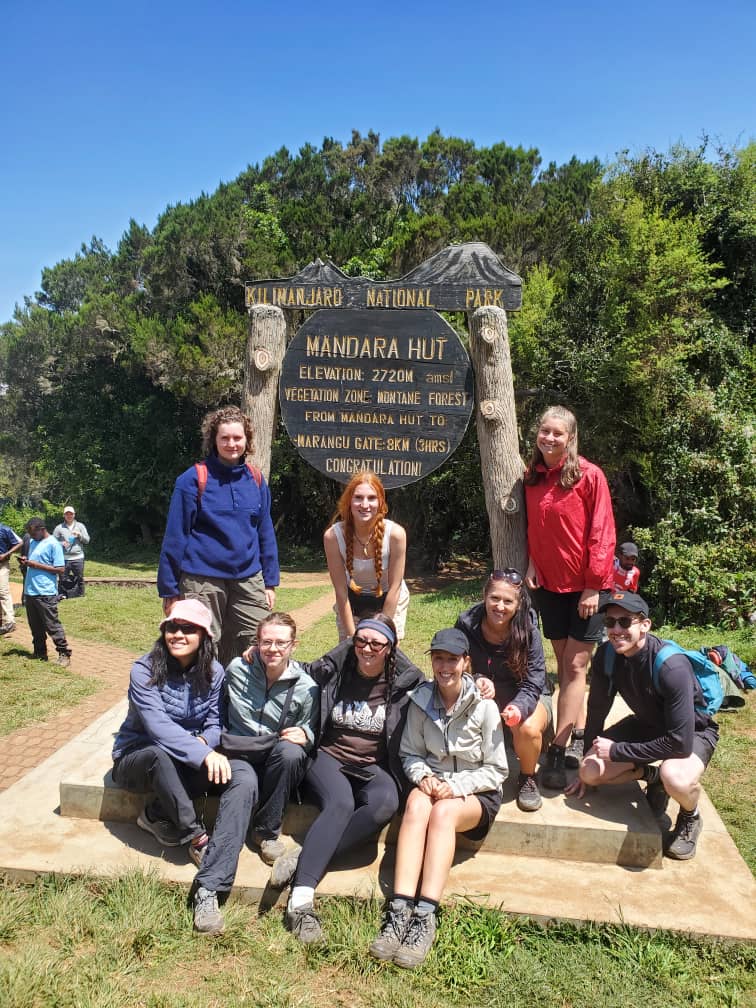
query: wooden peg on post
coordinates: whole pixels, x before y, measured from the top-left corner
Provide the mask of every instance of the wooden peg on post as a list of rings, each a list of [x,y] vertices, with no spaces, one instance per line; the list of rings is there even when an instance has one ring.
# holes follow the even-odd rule
[[[524,574],[527,561],[526,530],[523,482],[524,467],[519,452],[516,412],[506,312],[500,307],[487,306],[479,308],[469,315],[470,347],[475,376],[477,409],[476,418],[484,491],[489,521],[494,564],[495,568],[514,567]]]
[[[254,305],[249,308],[250,326],[245,359],[241,406],[242,410],[250,416],[254,432],[254,451],[251,459],[263,472],[267,480],[270,470],[272,443],[275,430],[278,384],[286,343],[286,323],[283,311],[278,307],[267,305]]]

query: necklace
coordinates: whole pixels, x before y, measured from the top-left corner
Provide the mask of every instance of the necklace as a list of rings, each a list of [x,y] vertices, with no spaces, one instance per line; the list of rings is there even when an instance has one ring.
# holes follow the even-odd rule
[[[366,559],[369,555],[369,546],[374,536],[374,528],[370,533],[367,540],[363,542],[356,533],[356,530],[354,533],[354,538],[362,547],[363,555]]]

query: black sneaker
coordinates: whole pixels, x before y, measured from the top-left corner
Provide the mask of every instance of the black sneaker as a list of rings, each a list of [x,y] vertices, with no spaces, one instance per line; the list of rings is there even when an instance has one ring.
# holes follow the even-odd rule
[[[546,758],[546,764],[541,773],[541,782],[542,786],[550,790],[563,790],[567,783],[565,769],[565,749],[552,744],[547,751]]]
[[[421,914],[414,912],[399,949],[394,955],[393,962],[400,967],[411,969],[417,968],[424,962],[433,944],[437,927],[436,915],[432,912]]]
[[[180,846],[182,841],[181,836],[176,826],[168,818],[160,818],[152,819],[149,815],[146,807],[137,817],[137,825],[142,829],[152,834],[163,847],[175,847]]]
[[[702,819],[699,813],[693,815],[680,809],[671,839],[666,851],[667,856],[677,860],[687,860],[693,858],[696,852],[697,841],[702,829]]]
[[[522,811],[529,812],[537,811],[542,805],[542,798],[534,775],[520,773],[518,781],[518,791],[516,801],[517,805]]]
[[[565,751],[565,767],[572,769],[577,769],[580,767],[584,753],[584,737],[582,729],[580,732],[573,731],[570,742]]]
[[[323,941],[323,933],[320,920],[314,911],[314,904],[310,903],[296,909],[286,909],[285,916],[285,924],[289,931],[303,944],[315,944]]]
[[[391,961],[400,947],[405,936],[412,916],[413,908],[405,902],[401,904],[392,899],[384,913],[382,926],[379,934],[369,947],[369,952],[374,958],[384,961]]]

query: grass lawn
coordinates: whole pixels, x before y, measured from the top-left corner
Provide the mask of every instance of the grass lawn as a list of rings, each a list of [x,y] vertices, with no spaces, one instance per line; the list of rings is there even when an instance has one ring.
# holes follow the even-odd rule
[[[756,944],[696,941],[662,931],[650,934],[621,926],[541,925],[505,917],[494,910],[467,903],[445,906],[437,941],[423,969],[413,973],[373,962],[365,952],[379,922],[378,903],[328,899],[319,902],[330,941],[324,948],[304,949],[284,930],[279,912],[260,917],[257,908],[233,901],[226,907],[227,933],[210,942],[193,937],[185,890],[136,873],[111,880],[41,878],[30,884],[0,879],[0,1004],[5,1008],[264,1008],[340,1008],[442,1008],[474,1004],[479,1008],[592,1008],[697,1006],[743,1008],[756,1005]],[[706,779],[707,789],[751,869],[756,872],[752,746],[756,733],[756,704],[752,693],[744,710],[720,717],[722,740]],[[140,653],[152,643],[160,611],[154,590],[91,585],[85,599],[65,601],[60,610],[70,636],[105,641]],[[0,639],[3,707],[0,732],[78,695],[74,690],[93,686],[67,671],[25,660],[11,640]],[[428,671],[426,650],[433,631],[452,622],[478,596],[477,576],[431,594],[412,596],[406,654]],[[750,662],[756,657],[746,636],[707,629],[682,633],[663,627],[663,633],[688,645],[727,642]],[[303,634],[299,657],[317,657],[335,643],[334,619],[330,613]],[[279,592],[279,607],[293,610],[323,593],[324,589],[293,589]],[[21,704],[34,680],[33,701]]]
[[[696,941],[663,932],[650,934],[622,926],[539,925],[506,917],[491,909],[464,903],[445,906],[436,943],[424,967],[415,973],[372,961],[365,951],[379,924],[379,905],[375,902],[324,899],[318,902],[330,940],[324,947],[305,949],[283,929],[280,912],[259,916],[257,907],[231,901],[226,908],[226,935],[208,941],[192,934],[185,889],[137,873],[110,880],[41,878],[29,884],[0,881],[0,1003],[6,1008],[271,1008],[440,1008],[475,1005],[479,1008],[606,1008],[691,1006],[717,1008],[753,1005],[756,992],[756,945]]]

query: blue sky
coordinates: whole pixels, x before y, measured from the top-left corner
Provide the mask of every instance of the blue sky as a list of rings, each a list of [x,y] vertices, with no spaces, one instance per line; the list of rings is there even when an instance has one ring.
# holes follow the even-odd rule
[[[378,131],[382,139],[403,134],[424,138],[435,128],[483,146],[498,142],[538,148],[545,162],[594,157],[610,162],[618,151],[666,150],[679,140],[694,146],[704,133],[730,147],[756,139],[756,4],[742,0],[617,3],[495,0],[329,3],[153,0],[111,5],[80,0],[62,3],[0,0],[0,322],[11,317],[15,303],[39,289],[41,269],[73,255],[95,234],[114,250],[131,217],[152,228],[165,206],[193,199],[284,146],[295,153],[306,141],[318,146],[326,135],[347,142],[353,129]]]

